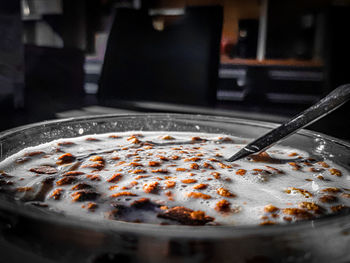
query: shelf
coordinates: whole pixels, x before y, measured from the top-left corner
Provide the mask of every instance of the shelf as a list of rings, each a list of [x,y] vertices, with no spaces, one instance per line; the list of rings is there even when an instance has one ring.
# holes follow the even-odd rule
[[[254,59],[232,58],[226,55],[221,55],[220,60],[221,64],[241,65],[252,66],[285,66],[306,67],[322,67],[323,65],[322,61],[316,60],[308,60],[286,59],[268,59],[261,61]]]

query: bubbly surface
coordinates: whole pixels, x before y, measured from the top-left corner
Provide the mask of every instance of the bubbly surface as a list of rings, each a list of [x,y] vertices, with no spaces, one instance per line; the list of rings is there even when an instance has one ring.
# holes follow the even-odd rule
[[[104,134],[59,140],[22,150],[0,163],[0,188],[13,193],[14,197],[28,203],[70,215],[74,215],[96,220],[104,219],[161,224],[212,225],[265,225],[286,223],[315,218],[345,210],[350,206],[350,177],[347,171],[328,160],[316,160],[310,157],[308,153],[300,150],[280,146],[276,146],[263,153],[231,163],[224,161],[246,144],[241,138],[217,134],[174,132],[126,132],[122,133]]]

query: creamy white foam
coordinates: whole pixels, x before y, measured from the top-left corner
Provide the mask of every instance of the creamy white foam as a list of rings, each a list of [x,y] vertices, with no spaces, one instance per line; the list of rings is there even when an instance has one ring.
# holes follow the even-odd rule
[[[177,206],[183,206],[195,211],[203,211],[208,216],[212,217],[216,223],[228,225],[243,225],[280,223],[317,217],[342,209],[341,205],[350,207],[350,184],[348,172],[326,159],[324,164],[308,159],[309,154],[301,150],[278,146],[269,149],[267,158],[257,162],[245,159],[237,161],[232,164],[224,160],[244,146],[245,140],[229,136],[217,134],[174,132],[135,132],[105,134],[58,140],[37,146],[24,149],[0,163],[0,171],[5,172],[0,179],[13,185],[2,184],[4,189],[15,190],[15,197],[27,202],[35,200],[48,205],[48,209],[90,218],[96,220],[104,219],[112,214],[114,218],[129,221],[138,221],[152,223],[177,223],[177,221],[159,218],[157,214]],[[88,184],[91,188],[86,190],[95,193],[88,197],[74,202],[74,193],[79,191],[71,188],[80,183]],[[159,205],[154,209],[131,209],[126,211],[134,201],[143,197],[149,198],[153,204]],[[57,164],[58,158],[68,152],[77,158],[72,161],[64,164]],[[78,175],[70,176],[71,181],[66,184],[59,183],[65,176],[61,174],[72,170],[82,172]],[[43,166],[50,166],[57,169],[57,173],[42,173],[32,169]],[[155,183],[159,184],[151,191],[144,190],[145,184]],[[45,180],[54,186],[46,192],[42,189]],[[219,207],[218,202],[224,200],[230,202],[224,207]],[[60,188],[60,195],[55,201],[53,193]],[[193,189],[200,184],[205,184],[207,188]],[[126,192],[133,196],[114,196]],[[175,182],[175,187],[169,187],[168,181]],[[221,189],[227,190],[229,194],[220,192]],[[96,163],[103,166],[93,168]],[[270,204],[275,208],[264,208]],[[40,154],[29,154],[34,152],[44,152]],[[114,181],[110,179],[118,173]],[[152,166],[149,162],[158,162]],[[71,141],[75,144],[64,144]],[[195,196],[199,192],[202,196]],[[291,208],[300,210],[287,210]]]

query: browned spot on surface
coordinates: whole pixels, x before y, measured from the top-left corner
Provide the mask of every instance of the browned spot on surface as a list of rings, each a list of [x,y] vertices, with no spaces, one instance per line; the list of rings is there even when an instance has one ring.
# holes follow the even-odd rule
[[[284,216],[283,219],[284,220],[288,222],[292,221],[292,217],[290,217]]]
[[[0,173],[0,178],[11,178],[14,177],[2,171]]]
[[[105,165],[103,164],[105,163],[98,162],[94,162],[96,163],[88,164],[81,166],[83,168],[90,168],[99,170],[103,169]]]
[[[89,174],[85,176],[87,177],[86,178],[90,179],[92,181],[101,181],[101,177],[98,175],[93,175]]]
[[[281,211],[284,213],[284,214],[294,216],[299,219],[311,219],[313,217],[312,214],[307,211],[303,209],[297,208],[286,208]]]
[[[166,157],[162,155],[156,155],[156,158],[157,156],[160,160],[164,161],[168,161],[170,160]]]
[[[56,163],[60,165],[65,164],[71,163],[75,161],[76,158],[70,153],[66,153],[64,154],[59,157],[58,156],[58,161]]]
[[[60,186],[63,185],[68,185],[73,183],[76,179],[74,176],[68,176],[64,177],[56,182],[56,185]]]
[[[65,142],[60,142],[56,144],[59,146],[70,146],[75,145],[75,143],[67,141],[63,141]]]
[[[204,162],[203,165],[204,168],[213,169],[215,169],[212,165],[206,162]]]
[[[134,201],[131,203],[131,207],[140,208],[145,208],[143,207],[147,206],[151,204],[151,202],[149,198],[142,198],[138,199]]]
[[[61,196],[63,191],[65,191],[61,188],[58,188],[54,190],[50,197],[51,198],[53,198],[55,200],[59,200]]]
[[[116,193],[112,195],[111,196],[111,197],[115,197],[126,196],[137,196],[136,194],[129,192],[126,191],[122,192]]]
[[[273,163],[281,163],[281,160],[273,158],[266,152],[260,152],[262,153],[254,154],[250,155],[249,160],[254,161],[252,162],[256,162]]]
[[[88,141],[101,141],[99,139],[91,137],[89,137],[84,140]]]
[[[211,175],[213,175],[215,179],[220,179],[221,177],[219,172],[212,172]]]
[[[165,210],[165,211],[158,214],[158,217],[164,218],[177,221],[178,222],[185,225],[203,225],[214,220],[214,218],[205,215],[205,213],[201,211],[195,211],[182,206],[178,206]]]
[[[238,169],[236,172],[237,175],[241,175],[241,176],[245,175],[247,171],[244,169]]]
[[[320,196],[319,201],[320,201],[324,203],[332,203],[337,201],[338,200],[336,196],[330,195],[325,195],[321,197]]]
[[[190,165],[190,169],[198,170],[199,169],[199,165],[196,163],[191,163]]]
[[[333,175],[337,175],[335,176],[341,177],[342,175],[341,171],[337,169],[333,168],[331,168],[330,170],[329,168],[329,172]]]
[[[32,151],[34,152],[29,152],[24,154],[24,156],[29,156],[29,157],[45,154],[45,152],[41,151]]]
[[[216,203],[215,210],[217,210],[219,212],[229,212],[231,209],[231,203],[228,201],[224,199],[222,200],[221,200]]]
[[[69,172],[65,172],[62,176],[77,176],[85,174],[83,173],[85,172],[75,171],[67,171]]]
[[[166,193],[165,191],[165,194],[168,198],[169,201],[174,201],[174,197],[173,199],[174,196],[172,192],[171,191],[167,191]]]
[[[149,161],[149,166],[153,167],[157,167],[161,165],[161,163],[157,161]]]
[[[277,173],[278,174],[284,174],[284,171],[281,170],[277,168],[266,165],[265,167]]]
[[[91,186],[85,183],[80,183],[72,187],[72,190],[77,190],[88,189],[92,188]]]
[[[103,157],[99,156],[92,156],[92,158],[91,156],[89,160],[95,162],[104,162],[105,161]]]
[[[82,205],[82,208],[85,208],[89,210],[90,211],[94,212],[95,210],[98,206],[97,204],[93,202],[90,202],[85,205]]]
[[[162,139],[165,140],[174,140],[175,138],[169,135],[165,135],[167,136],[163,136]]]
[[[232,193],[228,190],[224,188],[218,188],[217,191],[218,194],[224,197],[236,197],[236,195]]]
[[[293,187],[290,187],[286,189],[285,192],[289,194],[293,193],[291,192],[293,191],[297,192],[301,194],[306,198],[312,197],[313,195],[309,192],[307,190]]]
[[[198,181],[195,179],[184,179],[180,182],[187,184],[195,183]]]
[[[116,173],[118,174],[114,174],[111,178],[110,177],[107,181],[111,183],[116,183],[121,180],[123,176],[122,175],[121,173]]]
[[[134,144],[140,144],[141,142],[136,136],[132,136],[128,138],[127,137],[127,141],[129,141]]]
[[[324,170],[323,168],[318,168],[313,167],[309,168],[310,173],[311,172],[318,173],[325,171]]]
[[[177,170],[175,171],[183,171],[183,172],[188,170],[186,168],[182,168],[180,167],[175,169]]]
[[[17,158],[15,162],[17,164],[21,164],[29,161],[32,159],[29,157],[19,157],[21,158]]]
[[[200,159],[202,158],[197,157],[193,157],[191,158],[186,158],[185,157],[184,162],[192,162],[190,161],[195,162],[202,160]]]
[[[315,203],[313,202],[302,202],[298,204],[299,208],[301,208],[306,209],[310,211],[314,211],[316,213],[321,213],[323,210],[323,208]]]
[[[218,140],[225,142],[233,142],[233,140],[231,138],[227,137],[218,137]]]
[[[268,206],[267,204],[264,208],[264,211],[268,213],[273,213],[279,211],[279,208],[270,204]]]
[[[232,165],[228,165],[220,162],[218,162],[218,165],[222,168],[232,168],[233,166]]]
[[[111,135],[107,137],[110,137],[108,138],[116,139],[121,138],[121,136],[113,135]]]
[[[135,180],[144,179],[142,178],[147,178],[150,176],[148,175],[137,175],[139,176],[135,177]]]
[[[120,189],[122,190],[126,190],[130,189],[139,183],[137,181],[133,181],[128,184],[130,185],[124,186]]]
[[[169,188],[174,188],[176,184],[176,182],[174,181],[165,181],[166,187]]]
[[[288,164],[294,168],[291,169],[296,170],[301,170],[301,166],[298,164],[294,162],[288,162]]]
[[[350,194],[348,193],[344,193],[340,195],[345,198],[350,198]]]
[[[128,164],[130,165],[128,166],[139,167],[144,166],[140,163],[136,162],[132,162]]]
[[[192,137],[191,140],[194,141],[205,141],[207,140],[200,138],[202,137],[195,136],[197,137]]]
[[[331,187],[327,188],[321,189],[321,192],[334,193],[338,193],[342,191],[338,188],[336,187]]]
[[[162,174],[168,173],[168,170],[166,169],[155,169],[150,171],[153,173],[164,173]]]
[[[202,199],[209,199],[212,197],[209,195],[197,192],[191,192],[187,194],[188,197],[197,199],[201,198]]]
[[[32,168],[28,171],[34,172],[40,174],[53,174],[57,173],[57,169],[51,166],[45,165],[41,166],[34,168]]]
[[[149,193],[155,193],[158,189],[157,190],[159,183],[157,182],[150,182],[152,183],[148,183],[143,186],[143,188],[144,192]]]
[[[319,162],[316,163],[325,168],[329,168],[330,167],[326,162],[323,161]]]
[[[118,185],[113,185],[109,187],[109,190],[113,190],[119,187]]]
[[[276,222],[269,220],[265,221],[264,221],[260,223],[261,226],[274,225],[276,224]]]
[[[200,189],[206,189],[208,185],[209,184],[205,184],[201,183],[201,184],[196,185],[192,188],[197,190]]]
[[[99,195],[97,192],[90,190],[79,190],[79,191],[72,193],[71,196],[74,202],[87,201],[91,200],[95,200]]]
[[[145,170],[141,169],[135,169],[137,170],[132,170],[131,173],[136,174],[143,173],[147,172]]]
[[[339,205],[333,206],[331,208],[332,212],[336,213],[339,212],[349,209],[347,208],[350,208],[342,204]]]

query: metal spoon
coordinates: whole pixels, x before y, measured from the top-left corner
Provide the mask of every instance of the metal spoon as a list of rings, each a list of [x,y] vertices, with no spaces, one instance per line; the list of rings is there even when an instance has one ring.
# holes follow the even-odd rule
[[[309,125],[315,122],[319,119],[327,115],[350,99],[350,84],[346,84],[339,87],[334,90],[321,100],[309,108],[273,130],[262,136],[250,143],[242,149],[226,160],[229,162],[232,162],[258,152],[265,150],[273,145],[277,142],[291,135],[296,132],[300,129]]]

